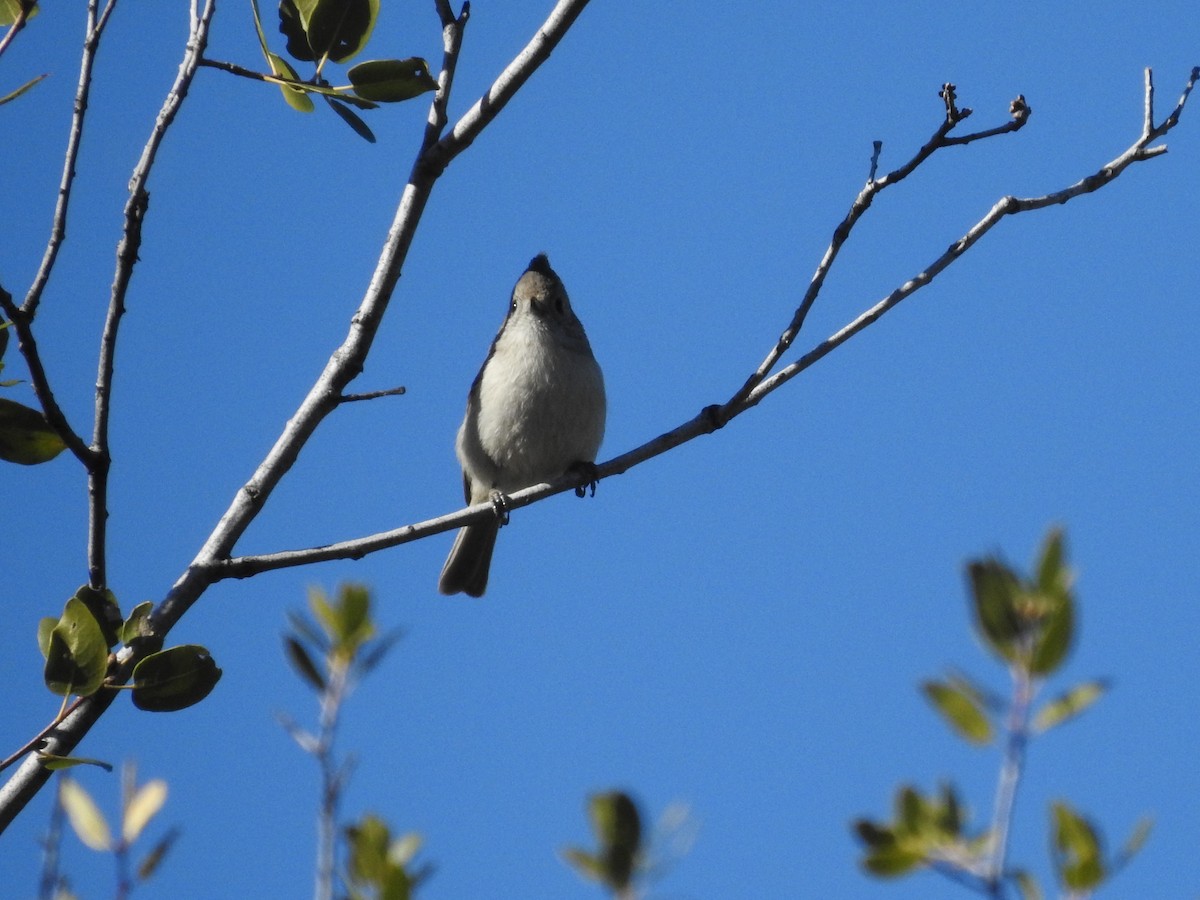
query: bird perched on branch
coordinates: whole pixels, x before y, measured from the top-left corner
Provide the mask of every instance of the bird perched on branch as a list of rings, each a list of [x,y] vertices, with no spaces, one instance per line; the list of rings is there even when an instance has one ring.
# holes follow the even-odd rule
[[[493,550],[504,516],[502,495],[560,476],[572,469],[593,466],[605,429],[606,403],[602,372],[595,359],[583,327],[573,310],[563,284],[543,253],[533,259],[514,287],[508,313],[470,390],[465,417],[457,435],[456,452],[463,469],[465,501],[473,505],[491,499],[496,508],[496,518],[461,528],[439,578],[439,591],[444,594],[464,593],[478,598],[486,589]]]

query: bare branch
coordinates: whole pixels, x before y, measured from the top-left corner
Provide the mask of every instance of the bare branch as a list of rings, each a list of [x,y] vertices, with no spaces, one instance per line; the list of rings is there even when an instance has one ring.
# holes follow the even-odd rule
[[[403,385],[394,388],[364,393],[344,394],[339,398],[339,403],[345,403],[376,399],[381,397],[402,395],[406,393],[406,389]]]
[[[52,390],[42,362],[30,319],[13,301],[9,293],[0,286],[0,308],[11,322],[18,339],[18,349],[29,371],[31,384],[47,421],[77,459],[90,469],[94,462],[94,454],[75,430],[71,427]]]
[[[192,28],[176,78],[163,103],[130,181],[129,198],[125,206],[123,234],[117,248],[117,260],[108,310],[102,332],[95,401],[95,417],[92,447],[95,458],[89,473],[89,527],[88,560],[90,584],[98,590],[106,585],[107,492],[110,462],[109,425],[115,356],[120,322],[125,311],[125,300],[142,241],[142,225],[150,199],[146,187],[158,151],[187,94],[206,46],[211,19],[215,11],[215,0],[207,0],[199,15],[193,14]],[[111,1],[106,12],[112,9]]]
[[[76,172],[76,165],[89,98],[94,61],[104,29],[114,8],[115,0],[111,0],[98,15],[98,0],[89,0],[85,42],[81,56],[81,65],[64,163],[50,235],[41,263],[24,301],[22,308],[31,320],[35,315],[42,294],[48,281],[60,248],[66,236],[66,226],[71,190]]]
[[[1009,106],[1013,121],[1006,125],[954,141],[948,138],[950,131],[960,122],[971,114],[971,110],[957,108],[954,85],[946,83],[939,94],[946,106],[946,116],[932,136],[907,163],[879,179],[875,179],[881,143],[877,141],[871,164],[871,177],[855,199],[843,221],[835,228],[833,236],[790,323],[765,358],[739,389],[723,406],[710,408],[718,428],[741,410],[745,402],[768,375],[791,346],[802,327],[840,250],[858,221],[867,211],[878,193],[906,178],[938,150],[954,143],[965,143],[988,136],[1019,130],[1031,113],[1022,95]]]
[[[1041,197],[1022,199],[1009,196],[998,201],[986,215],[925,269],[794,362],[772,375],[759,380],[742,396],[737,395],[725,404],[707,407],[694,418],[644,444],[597,466],[596,475],[600,478],[614,476],[723,426],[880,318],[886,312],[929,283],[987,233],[1002,217],[1061,204],[1111,183],[1130,163],[1156,156],[1160,151],[1146,149],[1144,135],[1120,156],[1095,173],[1062,190]],[[204,565],[215,580],[248,577],[260,572],[338,559],[358,559],[370,553],[407,543],[495,515],[491,503],[481,503],[450,514],[396,529],[320,547],[210,561]],[[850,228],[866,210],[878,186],[895,183],[915,169],[914,162],[931,155],[935,136],[912,161],[879,181],[869,183],[857,197],[852,209],[838,229],[812,281],[818,288]],[[532,486],[507,496],[506,508],[517,509],[581,485],[580,477],[565,476],[549,483]],[[793,325],[797,332],[815,291],[811,285]],[[786,332],[780,343],[793,340]],[[1014,101],[1013,116],[1019,115]]]

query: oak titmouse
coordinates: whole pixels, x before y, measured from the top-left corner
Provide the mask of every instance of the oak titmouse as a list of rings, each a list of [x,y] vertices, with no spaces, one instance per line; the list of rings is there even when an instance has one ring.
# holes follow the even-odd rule
[[[536,256],[514,287],[508,313],[470,390],[465,417],[457,435],[456,452],[463,469],[465,498],[469,505],[500,497],[496,493],[507,493],[560,476],[577,464],[593,464],[605,430],[606,404],[603,378],[582,325],[572,310],[564,285],[543,254]],[[440,593],[481,596],[486,588],[491,558],[501,523],[499,507],[496,518],[461,528],[439,579]]]

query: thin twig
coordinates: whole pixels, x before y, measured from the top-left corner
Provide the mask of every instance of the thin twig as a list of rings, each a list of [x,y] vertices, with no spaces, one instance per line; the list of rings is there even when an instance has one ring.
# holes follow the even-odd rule
[[[106,585],[107,492],[110,463],[109,429],[115,356],[120,323],[125,311],[125,300],[142,241],[142,224],[148,208],[149,196],[146,185],[159,149],[187,94],[206,47],[211,19],[215,11],[215,0],[208,0],[197,18],[193,6],[193,22],[185,52],[174,82],[163,103],[130,181],[129,196],[125,206],[123,232],[117,248],[117,258],[108,310],[102,332],[95,400],[95,419],[92,446],[96,461],[89,471],[89,531],[88,554],[89,581],[94,588],[103,589]]]
[[[403,395],[406,393],[406,387],[399,386],[394,388],[363,393],[345,394],[340,397],[338,403],[344,403],[355,402],[380,398],[381,397]]]
[[[1022,775],[1025,752],[1028,740],[1029,714],[1035,690],[1031,675],[1020,666],[1014,666],[1012,671],[1013,683],[1013,696],[1010,709],[1007,738],[996,793],[991,831],[992,841],[992,853],[986,881],[993,896],[1001,898],[1007,863],[1007,854],[1016,795]]]
[[[87,12],[87,26],[66,152],[56,205],[52,220],[51,233],[39,268],[22,304],[22,308],[32,321],[53,268],[59,250],[66,236],[66,227],[71,190],[76,174],[76,166],[89,99],[94,62],[104,30],[115,6],[116,0],[109,0],[102,12],[98,12],[98,0],[89,0]]]
[[[14,303],[10,294],[0,286],[0,307],[11,322],[18,341],[18,349],[28,369],[32,387],[48,423],[72,453],[89,470],[94,463],[94,454],[77,432],[71,427],[51,388],[45,371],[29,317]]]
[[[25,2],[21,2],[17,14],[8,31],[0,41],[0,57],[4,53],[20,31],[26,26],[32,9],[35,4],[34,0],[25,0]]]

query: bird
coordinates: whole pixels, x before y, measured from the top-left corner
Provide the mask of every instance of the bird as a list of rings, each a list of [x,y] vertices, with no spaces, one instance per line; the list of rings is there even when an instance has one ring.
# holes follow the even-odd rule
[[[502,495],[576,471],[591,471],[605,431],[606,401],[603,374],[562,282],[544,253],[534,256],[512,291],[508,312],[469,391],[466,412],[456,437],[456,454],[462,468],[465,500],[469,505],[491,500],[496,508],[496,518],[465,526],[459,531],[439,578],[439,592],[446,595],[461,593],[480,598],[486,590],[492,556],[499,529],[506,520]]]

